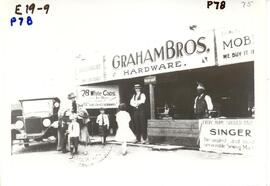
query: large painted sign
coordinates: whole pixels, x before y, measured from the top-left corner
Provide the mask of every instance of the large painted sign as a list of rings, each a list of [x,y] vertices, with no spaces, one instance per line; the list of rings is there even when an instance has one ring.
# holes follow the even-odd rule
[[[150,75],[170,72],[211,66],[215,66],[214,49],[214,36],[213,31],[210,31],[206,33],[195,34],[190,36],[181,37],[185,39],[180,38],[181,33],[179,33],[179,38],[174,40],[168,40],[155,47],[143,50],[135,51],[131,51],[127,53],[121,53],[121,52],[106,56],[106,80],[125,79],[130,78]]]
[[[109,108],[118,108],[120,99],[119,94],[119,87],[116,85],[107,85],[105,86],[86,86],[78,87],[77,90],[78,100],[78,104],[81,104],[84,108],[89,109]]]
[[[244,62],[254,61],[255,56],[254,51],[255,46],[254,43],[254,35],[251,30],[245,30],[241,29],[241,31],[238,29],[225,29],[221,30],[216,30],[216,37],[217,53],[218,65],[226,65]]]
[[[77,78],[79,82],[78,84],[84,85],[94,83],[121,79],[125,79],[144,76],[149,76],[164,73],[208,67],[218,65],[228,65],[238,63],[254,61],[254,35],[251,29],[218,29],[214,31],[212,30],[206,32],[190,33],[181,35],[181,33],[173,39],[150,43],[147,48],[141,49],[125,49],[105,54],[97,57],[91,61],[80,64],[77,69]]]
[[[82,62],[78,63],[78,64],[76,68],[76,75],[77,83],[81,85],[86,84],[96,83],[104,81],[104,71],[103,56],[101,56],[94,58],[93,61],[89,60],[89,61],[86,60]]]
[[[231,153],[248,154],[253,153],[255,142],[254,119],[203,119],[199,121],[200,135],[200,150],[204,151],[208,151],[222,153]]]

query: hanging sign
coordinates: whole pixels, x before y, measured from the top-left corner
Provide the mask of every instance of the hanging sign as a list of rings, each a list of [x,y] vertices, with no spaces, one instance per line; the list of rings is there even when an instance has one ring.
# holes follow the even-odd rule
[[[104,80],[104,71],[103,56],[96,56],[89,59],[88,58],[88,57],[84,60],[79,61],[77,65],[76,66],[76,76],[77,82],[79,85],[83,85],[101,82],[105,81]]]
[[[145,85],[152,84],[156,84],[156,76],[149,76],[144,78],[144,83]]]
[[[77,88],[78,102],[80,104],[85,108],[88,109],[110,108],[118,108],[120,99],[119,92],[119,87],[116,85],[108,85],[104,86],[85,86],[79,87]]]

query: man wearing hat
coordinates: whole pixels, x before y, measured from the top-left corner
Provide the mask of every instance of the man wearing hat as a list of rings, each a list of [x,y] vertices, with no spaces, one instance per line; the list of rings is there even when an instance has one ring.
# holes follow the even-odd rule
[[[147,126],[145,116],[145,104],[146,98],[145,94],[141,92],[141,87],[139,84],[135,84],[137,85],[134,85],[135,94],[132,97],[130,101],[130,105],[133,107],[134,111],[134,120],[135,130],[137,141],[137,142],[141,142],[141,137],[142,139],[142,143],[145,143],[147,139]]]
[[[69,138],[69,134],[67,132],[68,128],[68,124],[70,121],[70,115],[78,113],[77,112],[77,108],[76,97],[74,93],[69,93],[67,97],[69,101],[70,99],[72,103],[71,106],[71,110],[69,105],[68,109],[64,109],[63,113],[59,121],[60,122],[59,127],[60,132],[61,130],[61,135],[59,137],[60,142],[61,140],[62,147],[61,149],[63,153],[67,152],[67,149],[69,149],[69,145],[68,145],[70,141]],[[60,151],[60,148],[59,149]]]
[[[213,110],[213,106],[212,101],[210,96],[206,94],[204,85],[201,83],[197,83],[197,95],[195,99],[194,106],[194,110],[195,118],[197,119],[208,118],[209,116],[209,111]]]
[[[76,97],[74,93],[70,93],[69,95],[68,93],[68,99],[72,101],[72,107],[71,112],[73,113],[77,113],[77,108]]]

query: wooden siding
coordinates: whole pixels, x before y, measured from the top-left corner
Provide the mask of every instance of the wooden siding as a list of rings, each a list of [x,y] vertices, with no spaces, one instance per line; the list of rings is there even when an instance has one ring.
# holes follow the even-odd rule
[[[199,136],[199,121],[197,120],[148,120],[148,138],[150,143],[155,144],[165,144],[178,145],[192,147],[196,147],[197,145],[196,143]]]

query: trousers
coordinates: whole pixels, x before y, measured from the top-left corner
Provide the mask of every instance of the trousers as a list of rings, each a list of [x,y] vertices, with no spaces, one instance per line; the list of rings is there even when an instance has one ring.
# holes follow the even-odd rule
[[[134,124],[135,130],[137,141],[141,141],[141,139],[142,137],[144,141],[145,140],[147,139],[147,125],[145,117],[144,109],[140,108],[138,109],[134,109]]]
[[[69,145],[70,143],[68,134],[65,134],[64,137],[62,145],[62,152],[64,153],[68,151],[69,151],[70,147],[69,149]]]
[[[103,126],[99,126],[101,127],[101,131],[103,139],[102,143],[105,144],[106,143],[106,139],[108,134],[108,130],[106,125],[101,125]]]
[[[70,148],[71,154],[77,154],[78,151],[79,137],[70,137]],[[73,150],[74,148],[75,152],[73,152]]]

